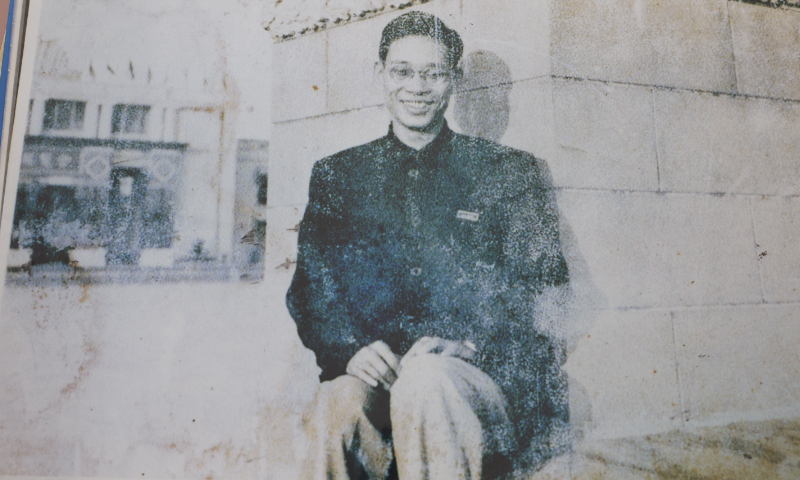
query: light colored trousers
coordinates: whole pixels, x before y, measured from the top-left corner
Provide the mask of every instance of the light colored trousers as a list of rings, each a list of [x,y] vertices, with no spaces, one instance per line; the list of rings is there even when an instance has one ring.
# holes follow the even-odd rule
[[[301,478],[305,480],[387,479],[394,456],[400,480],[471,480],[499,478],[510,471],[509,455],[514,445],[513,429],[508,419],[506,401],[499,387],[481,370],[459,359],[432,354],[424,354],[406,361],[399,377],[391,388],[390,393],[373,388],[357,378],[345,375],[321,384],[315,399],[304,417],[304,427],[307,443]]]

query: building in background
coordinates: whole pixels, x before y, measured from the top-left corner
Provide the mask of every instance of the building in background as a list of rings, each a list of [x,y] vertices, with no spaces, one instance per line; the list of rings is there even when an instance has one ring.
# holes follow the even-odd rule
[[[210,24],[188,24],[186,15],[199,12],[188,6],[119,5],[125,23],[96,25],[110,17],[100,13],[96,4],[82,16],[75,11],[88,6],[72,1],[71,14],[84,25],[44,27],[39,42],[17,195],[8,279],[27,282],[57,272],[95,281],[130,281],[247,278],[263,276],[267,167],[267,143],[264,136],[253,140],[240,138],[241,112],[247,107],[236,79],[249,76],[243,69],[238,76],[233,72],[221,26],[211,23],[217,12],[203,11]]]

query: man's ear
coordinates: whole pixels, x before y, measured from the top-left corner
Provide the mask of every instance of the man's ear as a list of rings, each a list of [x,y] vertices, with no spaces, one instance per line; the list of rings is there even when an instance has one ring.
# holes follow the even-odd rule
[[[380,77],[383,73],[385,66],[383,62],[381,61],[377,61],[374,66],[374,74],[376,78]]]
[[[459,66],[458,66],[453,69],[452,83],[453,91],[457,92],[460,91],[464,77],[464,73],[463,69]]]

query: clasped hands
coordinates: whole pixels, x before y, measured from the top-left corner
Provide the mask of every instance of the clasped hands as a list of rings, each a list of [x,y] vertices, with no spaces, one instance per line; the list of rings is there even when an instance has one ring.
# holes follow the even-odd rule
[[[476,354],[475,345],[468,341],[461,341],[447,340],[437,337],[421,337],[402,358],[398,358],[384,342],[377,341],[359,350],[348,363],[346,373],[363,381],[373,387],[382,385],[387,391],[398,377],[403,366],[409,359],[422,354],[437,354],[443,356],[456,357],[466,361],[472,360]]]

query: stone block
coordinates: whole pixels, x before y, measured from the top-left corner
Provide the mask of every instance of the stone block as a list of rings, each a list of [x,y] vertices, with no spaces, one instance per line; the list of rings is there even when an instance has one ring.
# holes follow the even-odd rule
[[[637,307],[707,305],[760,302],[761,294],[757,263],[753,246],[750,206],[746,198],[701,195],[635,193],[561,190],[557,198],[563,221],[573,233],[572,247],[583,259],[586,265],[575,270],[590,278],[580,278],[580,283],[592,283],[610,307]]]
[[[479,0],[463,0],[461,32],[465,43],[465,59],[466,87],[470,89],[496,85],[509,82],[530,79],[550,74],[550,18],[551,0],[510,0],[496,1],[489,4]]]
[[[652,83],[652,51],[647,36],[647,25],[644,21],[643,8],[635,9],[636,4],[631,0],[607,2],[574,0],[553,2],[551,48],[552,74],[570,77],[630,82],[644,84]],[[637,5],[648,5],[648,1]]]
[[[555,157],[554,144],[553,81],[549,78],[516,82],[511,85],[492,87],[469,94],[481,98],[483,102],[476,102],[474,98],[468,102],[471,118],[475,119],[477,124],[492,123],[486,120],[494,117],[494,125],[506,125],[504,129],[494,128],[503,132],[498,139],[503,144],[532,153],[538,158],[546,160],[552,169]],[[458,112],[459,98],[454,103],[454,111]],[[485,131],[492,131],[492,128],[484,128]],[[482,103],[480,109],[475,108]]]
[[[556,81],[554,85],[554,156],[550,162],[556,186],[624,190],[639,190],[658,191],[658,171],[653,113],[653,93],[651,88],[596,82],[569,81]]]
[[[596,321],[590,330],[578,343],[578,347],[568,358],[566,368],[572,382],[577,382],[584,390],[591,403],[590,421],[587,429],[592,436],[618,436],[635,433],[656,431],[670,428],[681,409],[676,371],[671,320],[668,310],[643,310],[609,310],[598,312]]]
[[[793,195],[800,193],[800,163],[796,162],[800,154],[800,105],[792,102],[687,92],[656,91],[656,120],[661,186],[665,191]]]
[[[796,80],[800,75],[800,23],[797,12],[789,10],[767,8],[736,2],[729,3],[739,93],[779,98],[800,99],[800,85]]]
[[[331,28],[328,32],[327,74],[329,82],[327,93],[328,97],[327,110],[331,113],[384,104],[382,88],[374,73],[374,66],[379,59],[378,53],[382,30],[392,19],[413,10],[424,11],[438,16],[450,27],[457,30],[460,24],[461,10],[461,0],[440,0],[405,9],[394,11],[364,20],[350,23],[339,27]]]
[[[674,311],[675,336],[682,394],[689,419],[701,421],[707,420],[732,421],[748,413],[785,409],[796,409],[800,391],[800,353],[796,347],[800,342],[800,324],[796,321],[800,314],[798,305],[772,305],[693,309]]]
[[[763,283],[765,302],[800,302],[800,251],[797,240],[800,235],[800,200],[796,197],[762,197],[751,199],[753,210],[756,246]]]
[[[316,161],[345,149],[356,146],[386,135],[389,124],[388,116],[382,106],[364,109],[293,122],[273,125],[269,164],[270,180],[267,205],[272,207],[304,205],[307,201],[307,191],[312,167]]]
[[[708,0],[701,2],[688,2],[681,0],[650,0],[646,2],[634,1],[634,10],[637,16],[644,15],[648,26],[653,68],[652,84],[722,92],[736,92],[736,73],[730,35],[730,23],[727,0]],[[637,12],[641,3],[646,3],[643,14]]]
[[[305,36],[295,40],[273,44],[273,95],[272,114],[273,122],[281,122],[296,119],[321,115],[326,112],[328,82],[327,61],[328,31]]]
[[[451,100],[451,105],[446,116],[452,128],[460,133],[483,138],[532,153],[538,158],[547,159],[551,158],[552,144],[552,81],[548,78],[531,80],[461,92],[455,95]]]
[[[703,2],[689,2],[677,0],[637,0],[599,1],[567,0],[553,3],[552,50],[552,72],[557,75],[652,85],[688,88],[724,92],[735,92],[735,75],[726,0],[711,0]]]
[[[383,104],[383,94],[381,85],[373,70],[378,58],[378,49],[382,30],[386,23],[384,14],[377,17],[334,28],[329,31],[328,74],[330,85],[328,96],[328,107],[330,111],[337,112],[370,106]]]

